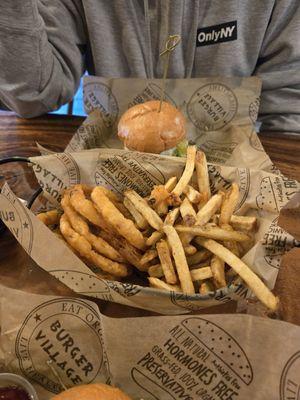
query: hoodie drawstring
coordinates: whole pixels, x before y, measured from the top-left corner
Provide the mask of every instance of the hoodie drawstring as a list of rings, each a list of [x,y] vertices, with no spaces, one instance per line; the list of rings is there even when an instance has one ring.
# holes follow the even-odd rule
[[[194,12],[193,14],[194,16],[188,39],[188,43],[185,56],[185,78],[191,78],[193,70],[195,56],[196,48],[196,41],[198,25],[199,5],[199,0],[195,1],[194,2]]]
[[[148,0],[144,0],[144,9],[145,17],[146,37],[146,47],[147,67],[146,65],[147,74],[148,78],[154,78],[153,64],[152,49],[151,30],[149,12],[149,5]]]

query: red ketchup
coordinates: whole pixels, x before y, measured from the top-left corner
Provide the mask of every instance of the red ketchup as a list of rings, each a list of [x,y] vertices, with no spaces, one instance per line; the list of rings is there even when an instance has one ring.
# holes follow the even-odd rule
[[[8,387],[1,387],[0,390],[0,400],[30,400],[30,396],[28,394],[24,389],[14,386],[10,386]]]

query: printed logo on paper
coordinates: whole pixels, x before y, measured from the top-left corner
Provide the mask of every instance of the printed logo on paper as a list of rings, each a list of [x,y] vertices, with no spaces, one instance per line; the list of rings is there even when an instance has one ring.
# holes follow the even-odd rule
[[[300,351],[296,352],[287,362],[284,368],[281,376],[280,385],[280,400],[300,400]]]
[[[261,181],[259,194],[256,198],[256,203],[258,208],[264,210],[275,213],[278,213],[282,207],[286,204],[299,189],[299,184],[295,181],[283,176],[273,176],[265,176]]]
[[[128,104],[128,108],[138,104],[153,100],[160,100],[161,98],[162,89],[158,84],[151,82],[146,87],[141,93],[136,95],[132,101]],[[165,100],[174,106],[177,107],[176,103],[167,92],[164,93],[165,99]]]
[[[0,210],[0,218],[12,233],[21,245],[29,255],[31,254],[34,236],[32,223],[28,212],[25,206],[23,206],[11,190],[7,184],[4,184],[1,191],[1,196],[4,202],[5,202],[5,206]]]
[[[238,106],[238,102],[235,94],[230,88],[220,83],[212,83],[204,86],[196,90],[196,91],[192,96],[187,105],[187,113],[189,118],[196,127],[197,128],[202,131],[207,131],[220,130],[230,123],[234,118],[237,112]]]
[[[132,297],[140,293],[141,292],[141,288],[135,284],[123,282],[117,282],[109,281],[107,282],[109,286],[109,287],[117,293],[124,297]]]
[[[105,280],[98,277],[94,275],[83,272],[78,271],[68,269],[70,270],[53,270],[49,271],[50,273],[67,286],[69,287],[77,293],[84,295],[102,299],[108,301],[113,301],[108,284]],[[97,270],[93,271],[92,267],[91,269],[93,272],[97,273]]]
[[[93,124],[86,123],[81,125],[76,132],[65,150],[73,152],[80,151],[86,149],[92,149],[97,148],[102,146],[106,138],[106,132],[103,132],[103,127],[97,123]],[[105,127],[105,131],[107,130]]]
[[[213,163],[224,163],[230,158],[238,143],[234,142],[222,142],[222,143],[211,141],[206,141],[199,146],[202,151],[205,152],[206,156],[208,162]],[[200,137],[196,139],[196,145],[201,139],[201,137]]]
[[[279,269],[280,267],[281,259],[284,254],[295,246],[297,243],[292,236],[286,233],[282,228],[277,225],[278,217],[272,221],[269,227],[268,231],[265,233],[261,243],[264,248],[264,252],[265,254],[264,258],[268,265],[274,268]]]
[[[76,162],[72,156],[68,153],[61,153],[59,154],[54,154],[50,157],[55,157],[57,164],[56,169],[61,171],[60,177],[59,177],[51,171],[39,164],[33,162],[33,169],[40,185],[45,195],[51,198],[52,201],[59,203],[61,202],[62,192],[69,187],[80,183],[80,171],[78,166]]]
[[[256,132],[253,130],[249,138],[249,142],[251,147],[256,150],[261,152],[265,152],[265,151]]]
[[[112,92],[111,88],[103,83],[99,82],[89,82],[84,85],[84,100],[85,108],[88,114],[94,109],[98,109],[101,111],[106,127],[109,128],[113,127],[117,120],[119,113],[119,108],[118,103],[116,98]]]
[[[250,103],[249,108],[249,116],[254,125],[257,119],[258,113],[258,112],[260,104],[260,99],[258,96],[254,101]]]
[[[208,166],[208,170],[210,179],[210,185],[211,191],[214,195],[218,190],[228,190],[231,186],[232,182],[224,178],[221,174],[221,166],[209,164]]]
[[[248,196],[250,188],[250,172],[248,168],[238,168],[237,171],[239,179],[239,186],[240,196],[239,201],[236,207],[235,212],[237,212],[242,206],[245,202]]]
[[[96,184],[105,186],[121,194],[128,189],[133,189],[142,196],[148,195],[153,186],[163,184],[165,183],[165,177],[156,165],[158,162],[158,158],[149,154],[137,153],[133,152],[121,151],[118,155],[112,156],[105,159],[104,160],[100,153],[94,177]]]
[[[140,357],[131,371],[131,378],[143,393],[145,398],[154,399],[183,399],[187,400],[202,399],[237,399],[244,388],[250,385],[253,379],[253,369],[245,351],[232,335],[216,324],[202,318],[192,317],[184,320],[179,324],[170,329],[167,336],[159,343],[154,343],[147,353]]]
[[[198,47],[210,45],[237,40],[237,20],[215,25],[203,28],[199,28],[197,31],[197,37],[196,46]]]
[[[64,384],[68,387],[80,384],[93,382],[101,369],[106,358],[103,349],[101,335],[101,324],[98,314],[89,304],[77,299],[63,299],[59,298],[43,303],[30,312],[22,324],[16,339],[15,351],[22,373],[28,378],[38,383],[50,392],[57,393],[63,389],[57,379],[51,371],[47,363],[50,362]]]
[[[204,298],[203,296],[197,300],[192,301],[191,296],[183,293],[170,292],[170,299],[173,304],[183,309],[190,311],[199,311],[206,307],[212,306],[220,304],[215,298],[215,294],[214,292],[208,293],[206,297]]]

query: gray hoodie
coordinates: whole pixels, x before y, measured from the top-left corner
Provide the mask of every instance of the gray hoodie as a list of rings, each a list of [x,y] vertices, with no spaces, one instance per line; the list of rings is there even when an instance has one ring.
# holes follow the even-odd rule
[[[300,0],[7,0],[0,0],[0,101],[22,116],[31,117],[53,110],[71,99],[85,70],[92,74],[108,77],[162,77],[162,65],[159,53],[168,34],[181,34],[182,40],[171,59],[169,76],[174,78],[210,76],[240,76],[259,75],[263,80],[263,89],[260,112],[263,130],[300,132]]]

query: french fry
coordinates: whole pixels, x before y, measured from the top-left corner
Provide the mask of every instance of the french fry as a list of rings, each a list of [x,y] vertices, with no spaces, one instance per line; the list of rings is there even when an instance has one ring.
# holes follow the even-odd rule
[[[211,219],[210,223],[211,223],[217,226],[218,224],[219,219],[217,215],[215,213]]]
[[[174,224],[176,220],[179,215],[180,211],[178,207],[176,208],[174,208],[170,211],[169,212],[165,218],[164,223],[164,224],[169,225],[174,225]],[[155,245],[163,236],[163,234],[162,232],[154,231],[151,235],[146,241],[146,245],[150,247],[151,246]]]
[[[184,225],[191,226],[195,224],[196,220],[196,213],[192,205],[187,198],[185,198],[182,203],[180,207],[180,211],[183,221]],[[190,246],[189,244],[193,237],[190,233],[180,233],[179,236],[183,245],[186,254],[189,255],[193,254],[198,250],[193,247],[195,246]]]
[[[128,275],[128,269],[126,265],[111,260],[99,254],[92,250],[92,246],[84,237],[73,230],[67,218],[66,214],[63,214],[60,220],[60,230],[65,239],[69,244],[72,247],[83,257],[93,264],[100,268],[104,271],[119,277],[124,277]]]
[[[169,206],[177,207],[180,206],[181,202],[181,197],[176,194],[172,192],[171,192],[167,200],[168,207]]]
[[[156,264],[149,267],[148,272],[149,276],[152,277],[160,278],[164,276],[163,270],[161,265],[160,264]]]
[[[165,240],[161,240],[156,246],[157,251],[160,261],[163,273],[165,277],[167,283],[172,284],[176,284],[177,282],[177,278],[173,264],[171,257],[169,246]]]
[[[56,225],[58,224],[61,216],[61,212],[57,211],[59,210],[53,209],[55,210],[52,210],[44,212],[37,214],[37,218],[47,226]]]
[[[145,248],[145,240],[141,232],[137,229],[132,221],[124,217],[118,209],[114,205],[105,194],[100,186],[94,188],[91,194],[92,200],[97,207],[101,214],[104,220],[109,224],[122,236],[130,243],[137,248],[141,250]]]
[[[255,231],[257,227],[257,218],[253,216],[242,216],[232,215],[230,220],[230,224],[234,229],[238,230],[251,231]]]
[[[202,226],[206,224],[213,216],[218,210],[222,204],[222,200],[223,196],[221,194],[217,194],[213,196],[212,196],[208,201],[201,209],[197,214],[196,219],[196,225]]]
[[[230,191],[227,192],[221,206],[221,210],[219,220],[219,224],[220,226],[229,224],[232,215],[235,209],[238,202],[239,196],[239,188],[237,184],[233,183],[231,187]]]
[[[206,194],[208,200],[210,199],[211,195],[210,187],[208,170],[206,158],[205,153],[201,151],[197,151],[195,162],[196,172],[197,176],[197,180],[199,191],[200,193],[205,194]]]
[[[111,246],[115,248],[127,262],[135,267],[141,271],[147,271],[148,266],[144,266],[140,264],[141,255],[139,251],[133,246],[124,238],[113,231],[101,231],[98,235],[111,244]]]
[[[134,219],[136,223],[137,226],[141,229],[146,229],[149,225],[147,221],[136,209],[129,199],[125,198],[124,201],[124,205],[130,213]]]
[[[188,245],[183,247],[184,249],[184,251],[187,256],[192,255],[193,255],[197,252],[197,248],[195,246],[191,245]],[[183,240],[180,237],[181,241]]]
[[[175,187],[177,183],[177,178],[178,177],[174,176],[170,178],[169,179],[164,186],[165,186],[165,189],[169,191],[167,192],[171,192]]]
[[[234,270],[237,272],[237,273],[263,304],[271,310],[274,311],[278,308],[279,301],[268,288],[261,280],[246,264],[227,249],[225,247],[211,239],[203,239],[197,238],[201,245],[216,255],[226,263]]]
[[[209,281],[206,281],[202,282],[199,289],[199,293],[203,295],[207,295],[209,293],[214,291],[212,286]]]
[[[168,204],[164,201],[160,202],[155,208],[155,209],[159,216],[163,216],[167,214],[168,212]]]
[[[151,249],[146,251],[140,260],[140,264],[144,266],[145,265],[149,263],[151,261],[158,257],[158,253],[157,250],[151,250]]]
[[[192,279],[192,281],[194,281],[205,280],[213,277],[213,275],[211,267],[207,266],[208,267],[197,268],[199,269],[194,269],[190,271]]]
[[[219,258],[220,257],[214,256],[213,256],[211,260],[211,269],[214,283],[217,289],[218,288],[226,287],[225,273],[225,269],[224,261]]]
[[[239,244],[235,241],[224,241],[223,243],[226,248],[227,248],[238,257],[239,257],[240,253],[238,245]],[[222,227],[222,229],[224,229],[228,231],[233,231],[233,229],[231,225],[227,224],[223,224]]]
[[[194,265],[207,260],[211,255],[211,254],[207,249],[203,249],[198,251],[194,255],[188,256],[187,259],[188,265]]]
[[[163,230],[167,237],[168,243],[171,249],[178,275],[181,286],[183,292],[189,294],[194,294],[195,292],[187,262],[182,244],[178,235],[174,227],[169,225],[164,225]]]
[[[189,266],[190,270],[191,271],[195,269],[198,269],[206,267],[210,267],[210,261],[211,257],[205,261],[192,265]]]
[[[163,222],[161,219],[153,209],[148,205],[144,199],[135,192],[131,190],[127,190],[124,194],[126,198],[127,198],[134,204],[135,208],[139,211],[152,227],[158,231],[162,230]]]
[[[166,217],[164,221],[164,224],[167,225],[171,225],[173,226],[176,221],[177,217],[178,218],[180,211],[181,210],[177,207],[169,211],[169,212]]]
[[[179,197],[183,192],[183,191],[188,184],[193,174],[193,173],[195,166],[196,146],[188,146],[187,150],[187,154],[186,163],[185,169],[182,175],[174,189],[172,190],[172,194]]]
[[[223,241],[227,240],[231,240],[240,242],[244,241],[248,241],[250,240],[249,236],[245,233],[236,231],[229,231],[216,226],[196,226],[188,227],[180,225],[176,225],[175,228],[177,232],[182,233],[188,233],[194,236],[199,236],[213,239]],[[196,241],[197,243],[197,238]]]
[[[189,198],[185,198],[182,202],[180,206],[180,211],[183,221],[184,225],[188,226],[192,226],[195,224],[196,220],[196,213],[192,205],[188,199]]]
[[[206,193],[202,194],[202,196],[200,202],[197,204],[198,212],[205,206],[208,200],[207,194]]]
[[[149,197],[148,202],[150,205],[155,207],[159,204],[166,201],[169,198],[170,194],[168,190],[166,189],[164,185],[155,185],[152,190]]]
[[[150,247],[154,245],[163,237],[163,233],[162,232],[154,231],[146,240],[146,246],[148,246]]]
[[[182,290],[180,286],[176,285],[172,285],[168,284],[161,280],[157,278],[153,277],[149,277],[148,279],[150,286],[155,288],[168,291],[181,292],[182,292]]]
[[[183,192],[191,203],[196,204],[197,204],[203,199],[203,195],[200,193],[190,185],[187,185]]]
[[[155,209],[159,216],[167,215],[168,211],[168,205],[170,202],[170,192],[175,188],[177,181],[177,177],[171,177],[164,186],[162,185],[154,186],[154,187],[150,195],[148,202],[149,204],[154,206]]]

